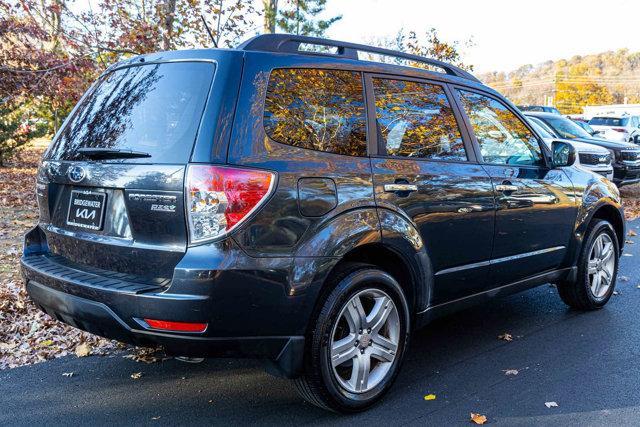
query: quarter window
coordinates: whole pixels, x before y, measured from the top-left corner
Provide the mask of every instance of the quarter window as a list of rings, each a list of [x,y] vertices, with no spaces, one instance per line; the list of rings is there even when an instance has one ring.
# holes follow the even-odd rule
[[[444,160],[468,160],[460,131],[453,112],[442,86],[418,82],[373,78],[378,134],[382,138],[387,155]]]
[[[354,156],[366,156],[366,121],[363,90],[361,74],[357,72],[313,69],[275,69],[271,73],[267,89],[264,112],[264,126],[268,136],[278,142],[302,148]]]
[[[525,124],[502,103],[492,98],[476,93],[463,90],[459,90],[464,108],[468,116],[479,144],[482,156],[486,163],[517,165],[543,165],[543,159],[538,140]]]

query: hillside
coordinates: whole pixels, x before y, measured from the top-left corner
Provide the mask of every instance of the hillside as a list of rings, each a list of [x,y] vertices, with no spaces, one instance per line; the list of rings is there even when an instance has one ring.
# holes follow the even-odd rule
[[[582,112],[583,105],[624,103],[626,97],[628,103],[640,103],[640,52],[630,52],[626,49],[583,56],[575,56],[570,59],[550,61],[535,65],[527,64],[509,73],[499,72],[484,73],[478,76],[482,81],[504,94],[517,104],[543,104],[551,96],[553,104],[566,114]]]

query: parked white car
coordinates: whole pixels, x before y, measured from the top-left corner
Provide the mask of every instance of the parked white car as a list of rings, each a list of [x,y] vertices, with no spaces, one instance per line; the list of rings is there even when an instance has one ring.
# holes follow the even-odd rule
[[[640,144],[640,117],[631,115],[603,115],[601,116],[595,116],[589,120],[588,124],[595,130],[600,132],[598,136],[614,141],[621,142],[630,142]]]
[[[613,179],[613,170],[611,154],[607,149],[596,145],[558,138],[554,136],[545,123],[535,117],[527,116],[527,118],[535,130],[543,139],[549,148],[554,140],[559,140],[571,145],[575,148],[577,155],[575,164],[593,172],[597,173],[611,180]]]

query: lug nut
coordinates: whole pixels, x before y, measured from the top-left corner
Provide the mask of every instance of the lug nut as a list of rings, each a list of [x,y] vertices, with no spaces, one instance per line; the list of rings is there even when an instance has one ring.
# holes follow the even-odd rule
[[[357,340],[356,339],[354,347],[355,345],[356,347],[359,345],[359,341]]]

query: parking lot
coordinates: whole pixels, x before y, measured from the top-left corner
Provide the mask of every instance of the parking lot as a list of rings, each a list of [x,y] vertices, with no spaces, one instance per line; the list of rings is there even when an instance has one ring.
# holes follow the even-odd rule
[[[288,381],[271,377],[263,372],[258,361],[210,360],[200,364],[188,364],[170,360],[151,364],[137,363],[116,353],[110,356],[78,358],[71,356],[47,362],[0,372],[0,425],[69,424],[91,423],[95,425],[142,424],[159,425],[194,424],[270,424],[274,425],[374,423],[453,425],[468,425],[471,412],[486,415],[490,424],[517,425],[637,425],[640,402],[638,352],[640,311],[640,243],[628,244],[621,262],[617,293],[603,310],[586,313],[570,311],[559,299],[554,288],[547,285],[439,320],[415,334],[403,369],[392,391],[380,405],[365,413],[352,416],[333,415],[304,403]],[[498,339],[504,332],[513,336],[510,342]],[[638,230],[640,222],[629,222],[629,229]],[[435,394],[435,400],[424,400],[426,394]],[[557,402],[557,407],[548,408],[544,403]]]

